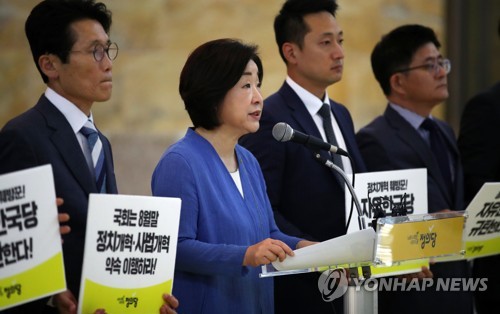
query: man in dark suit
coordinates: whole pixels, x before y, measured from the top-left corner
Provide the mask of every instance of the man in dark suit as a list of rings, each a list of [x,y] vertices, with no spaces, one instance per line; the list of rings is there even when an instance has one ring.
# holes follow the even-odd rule
[[[329,141],[322,121],[330,118],[337,145],[349,153],[354,163],[352,165],[348,158],[342,157],[340,165],[347,173],[364,170],[364,166],[355,142],[353,122],[347,109],[329,98],[326,88],[342,78],[344,53],[342,47],[343,33],[335,18],[337,4],[332,0],[288,0],[283,6],[274,23],[276,39],[280,54],[287,67],[287,79],[276,93],[265,99],[259,131],[242,138],[241,144],[248,148],[258,159],[263,171],[270,200],[273,207],[276,221],[280,229],[287,234],[315,241],[323,241],[346,234],[346,213],[343,181],[335,172],[318,162],[312,150],[295,143],[279,143],[272,137],[272,129],[277,122],[285,122],[298,131]],[[275,313],[343,313],[342,298],[332,302],[324,302],[318,287],[319,273],[275,277]],[[324,105],[328,118],[323,118],[319,113]],[[322,158],[333,159],[327,152],[321,152]]]
[[[56,194],[65,201],[58,211],[68,213],[71,218],[69,225],[72,231],[64,237],[63,247],[65,270],[68,290],[53,297],[53,301],[60,311],[69,310],[75,306],[79,291],[85,234],[89,193],[99,193],[92,164],[92,157],[84,152],[89,152],[89,146],[84,135],[80,131],[88,120],[93,121],[91,107],[95,101],[105,101],[110,98],[112,87],[112,60],[116,55],[117,49],[110,41],[108,35],[111,24],[111,14],[104,4],[79,1],[45,1],[35,7],[26,21],[25,29],[34,60],[47,88],[34,107],[8,122],[1,131],[0,164],[0,172],[4,173],[51,163],[53,170]],[[99,131],[99,136],[104,155],[105,193],[117,193],[111,148],[107,139]]]
[[[458,144],[464,169],[465,187],[465,199],[468,204],[485,182],[500,182],[500,126],[500,85],[500,81],[472,98],[466,104],[461,120]],[[496,267],[500,264],[500,254],[488,257],[475,259],[473,263],[473,277],[478,278],[488,278],[487,291],[475,291],[475,305],[477,313],[488,313],[496,306],[498,297],[500,293],[500,272],[496,271]],[[498,26],[498,34],[500,37],[500,20]]]
[[[440,45],[433,30],[419,25],[405,25],[395,29],[383,37],[373,50],[371,58],[373,72],[389,102],[384,113],[357,133],[356,138],[367,167],[368,171],[377,171],[420,168],[427,168],[428,212],[433,213],[450,210],[463,210],[463,175],[454,134],[449,125],[431,116],[431,109],[448,98],[447,75],[450,69],[450,62],[442,56],[438,49]],[[379,291],[379,313],[472,313],[472,296],[470,292],[435,292],[435,284],[424,291]],[[434,275],[434,282],[439,278],[468,278],[469,272],[466,261],[433,264],[430,269]]]
[[[66,278],[68,290],[53,296],[51,301],[60,313],[76,313],[82,268],[89,193],[117,193],[110,142],[93,125],[94,118],[91,111],[93,103],[110,99],[112,88],[112,61],[117,56],[118,48],[108,37],[111,24],[111,13],[103,3],[79,0],[45,0],[34,7],[26,22],[25,29],[35,63],[47,88],[34,107],[9,121],[0,132],[0,173],[6,173],[51,163],[54,177],[56,195],[64,200],[58,211],[69,214],[71,232],[63,237],[63,252]],[[48,299],[41,299],[6,311],[6,313],[31,313],[56,312],[55,308],[46,306]],[[162,313],[173,313],[178,300],[169,295],[164,295],[166,303],[162,308]],[[91,143],[86,138],[97,135]],[[85,131],[84,126],[92,129],[89,134]]]

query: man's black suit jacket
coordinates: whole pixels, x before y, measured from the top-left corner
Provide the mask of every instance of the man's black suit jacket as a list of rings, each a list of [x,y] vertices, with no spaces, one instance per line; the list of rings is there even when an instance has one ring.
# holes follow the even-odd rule
[[[268,193],[274,212],[276,222],[281,231],[287,234],[316,241],[323,241],[346,234],[345,202],[344,191],[332,170],[319,163],[313,155],[313,151],[302,145],[293,142],[279,143],[271,136],[274,125],[279,122],[285,122],[298,131],[321,138],[318,128],[302,101],[286,82],[276,93],[265,99],[259,130],[242,138],[240,143],[251,151],[259,161],[265,178]],[[332,305],[324,301],[318,287],[318,274],[312,274],[275,277],[275,303],[276,313],[332,313]],[[365,168],[355,141],[353,122],[347,109],[342,105],[330,100],[331,109],[340,127],[349,153],[354,163],[353,168],[358,172],[363,172]],[[336,313],[343,313],[341,301],[336,303]],[[328,153],[321,150],[321,155],[325,158],[329,158]]]
[[[69,225],[72,231],[63,237],[63,250],[66,278],[68,289],[78,298],[82,265],[89,193],[98,193],[95,182],[92,177],[80,145],[70,125],[64,116],[43,94],[35,106],[7,123],[0,133],[0,174],[47,164],[51,164],[54,177],[56,196],[64,199],[64,204],[58,208],[59,212],[70,214]],[[99,132],[105,154],[106,186],[107,193],[116,194],[117,190],[111,147],[109,141]],[[43,214],[42,210],[37,214]]]
[[[459,210],[464,210],[463,191],[463,172],[453,131],[444,121],[435,120],[444,135],[454,160],[452,164],[454,175],[453,188],[448,187],[443,178],[430,148],[417,131],[398,113],[392,108],[388,106],[384,113],[359,131],[356,136],[357,142],[367,167],[368,171],[380,171],[422,168],[427,168],[428,212],[433,213],[444,209]],[[431,289],[424,291],[388,292],[379,291],[379,313],[472,313],[472,294],[468,292],[436,292]],[[438,278],[460,278],[469,277],[470,273],[467,262],[455,262],[439,263],[430,266],[434,276],[434,281]]]
[[[462,115],[458,143],[464,169],[466,202],[470,202],[485,182],[500,182],[500,81],[487,90],[474,96],[466,105]],[[476,309],[479,314],[488,313],[496,306],[498,297],[500,293],[500,272],[494,270],[500,263],[500,254],[474,260],[473,269],[473,275],[477,278],[488,278],[488,290],[475,293],[476,301]]]

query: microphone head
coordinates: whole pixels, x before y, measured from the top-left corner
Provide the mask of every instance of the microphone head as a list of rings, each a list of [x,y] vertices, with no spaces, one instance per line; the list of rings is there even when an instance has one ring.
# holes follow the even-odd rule
[[[293,129],[287,124],[283,122],[279,122],[273,127],[272,134],[275,139],[276,140],[280,142],[286,142],[291,140],[293,136]]]

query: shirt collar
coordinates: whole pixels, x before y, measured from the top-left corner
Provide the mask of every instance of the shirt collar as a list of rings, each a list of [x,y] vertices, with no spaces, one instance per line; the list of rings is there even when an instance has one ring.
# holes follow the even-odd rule
[[[419,115],[405,108],[393,103],[389,103],[390,106],[404,118],[407,122],[411,124],[413,128],[418,129],[423,122],[426,118]],[[432,115],[429,115],[428,119],[429,118],[433,119]]]
[[[316,115],[324,103],[330,105],[329,98],[327,91],[325,89],[325,95],[323,101],[308,91],[298,84],[291,78],[287,75],[286,81],[288,85],[292,88],[304,104],[306,108],[310,114],[312,116]]]
[[[63,114],[75,133],[78,133],[85,123],[89,120],[93,122],[93,117],[92,112],[88,118],[78,107],[68,100],[57,93],[48,86],[45,92],[45,97]]]

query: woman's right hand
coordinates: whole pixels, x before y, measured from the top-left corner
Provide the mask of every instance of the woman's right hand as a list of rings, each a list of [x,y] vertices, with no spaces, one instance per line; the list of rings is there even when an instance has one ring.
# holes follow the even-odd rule
[[[281,262],[285,259],[287,255],[292,256],[294,255],[293,250],[287,245],[283,242],[275,239],[268,238],[247,248],[244,258],[243,262],[243,266],[249,266],[256,267],[264,264],[268,264],[277,260]]]

